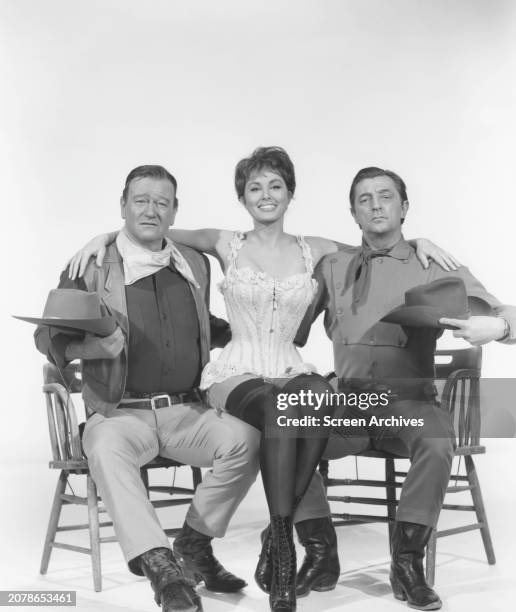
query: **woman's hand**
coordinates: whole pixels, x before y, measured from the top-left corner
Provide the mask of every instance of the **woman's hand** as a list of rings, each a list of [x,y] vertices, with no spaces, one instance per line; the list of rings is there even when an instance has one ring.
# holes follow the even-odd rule
[[[462,265],[455,257],[432,242],[427,239],[421,238],[416,240],[416,254],[418,259],[426,270],[429,266],[429,260],[432,260],[446,271],[455,270]]]
[[[106,247],[110,242],[110,234],[102,234],[95,237],[86,244],[83,248],[76,252],[73,256],[67,263],[69,278],[73,280],[78,277],[82,277],[89,261],[91,257],[96,256],[96,265],[100,267],[102,264],[106,251]]]

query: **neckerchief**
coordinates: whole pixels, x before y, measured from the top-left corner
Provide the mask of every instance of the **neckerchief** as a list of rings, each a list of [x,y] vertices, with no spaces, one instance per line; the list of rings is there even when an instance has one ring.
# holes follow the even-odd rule
[[[353,285],[351,310],[353,314],[356,314],[358,308],[366,302],[369,290],[371,278],[371,270],[370,263],[372,259],[387,255],[393,247],[383,249],[373,250],[370,246],[363,242],[362,246],[352,259],[348,267],[344,287],[341,293],[342,296],[352,284]]]
[[[130,285],[140,279],[153,274],[163,268],[168,266],[172,260],[176,269],[186,280],[199,289],[200,285],[196,280],[188,263],[184,257],[169,238],[165,238],[165,247],[159,251],[152,251],[142,246],[133,239],[128,233],[124,227],[119,233],[116,239],[116,245],[119,251],[123,261],[125,285]]]

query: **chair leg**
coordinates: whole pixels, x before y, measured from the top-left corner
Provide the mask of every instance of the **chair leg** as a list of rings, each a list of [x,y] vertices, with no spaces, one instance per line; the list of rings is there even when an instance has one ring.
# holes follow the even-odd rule
[[[483,525],[480,530],[487,558],[489,564],[494,565],[496,561],[494,550],[488,525],[486,513],[481,492],[480,485],[472,455],[465,455],[465,465],[469,483],[471,487],[471,494],[478,522]]]
[[[393,458],[385,458],[385,479],[387,484],[386,488],[387,510],[387,515],[389,520],[388,524],[389,544],[389,548],[391,552],[392,537],[396,515],[396,507],[395,503],[397,499],[396,494],[396,488],[391,484],[395,483],[395,463]]]
[[[436,548],[437,534],[436,529],[433,529],[427,545],[426,552],[426,580],[429,586],[433,587],[435,580],[435,572],[436,552]]]
[[[329,475],[329,461],[324,459],[321,459],[319,463],[318,470],[323,479],[324,483],[325,489],[327,489],[326,485]]]
[[[100,544],[99,521],[97,494],[96,486],[91,476],[87,474],[87,490],[88,510],[89,528],[90,542],[94,588],[95,591],[101,591],[102,587],[101,565]]]
[[[68,474],[63,469],[60,473],[56,487],[49,520],[40,567],[40,574],[46,574],[59,521],[61,510],[63,503],[62,496],[65,491],[68,478]]]

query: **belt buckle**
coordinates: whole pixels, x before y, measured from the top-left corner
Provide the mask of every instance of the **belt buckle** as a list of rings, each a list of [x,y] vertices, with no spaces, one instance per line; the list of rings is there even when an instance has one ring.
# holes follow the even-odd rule
[[[151,408],[154,412],[157,409],[155,405],[156,400],[163,399],[167,398],[168,402],[168,407],[172,406],[171,399],[169,395],[167,394],[163,394],[159,395],[156,395],[150,398]]]

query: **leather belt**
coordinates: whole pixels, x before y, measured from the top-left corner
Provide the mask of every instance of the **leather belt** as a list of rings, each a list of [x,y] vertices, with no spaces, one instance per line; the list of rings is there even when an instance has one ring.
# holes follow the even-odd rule
[[[116,408],[135,409],[154,410],[165,407],[169,407],[175,404],[195,402],[200,402],[202,399],[199,389],[194,389],[183,393],[171,394],[141,394],[125,393],[120,403]],[[123,401],[134,399],[134,401]]]

